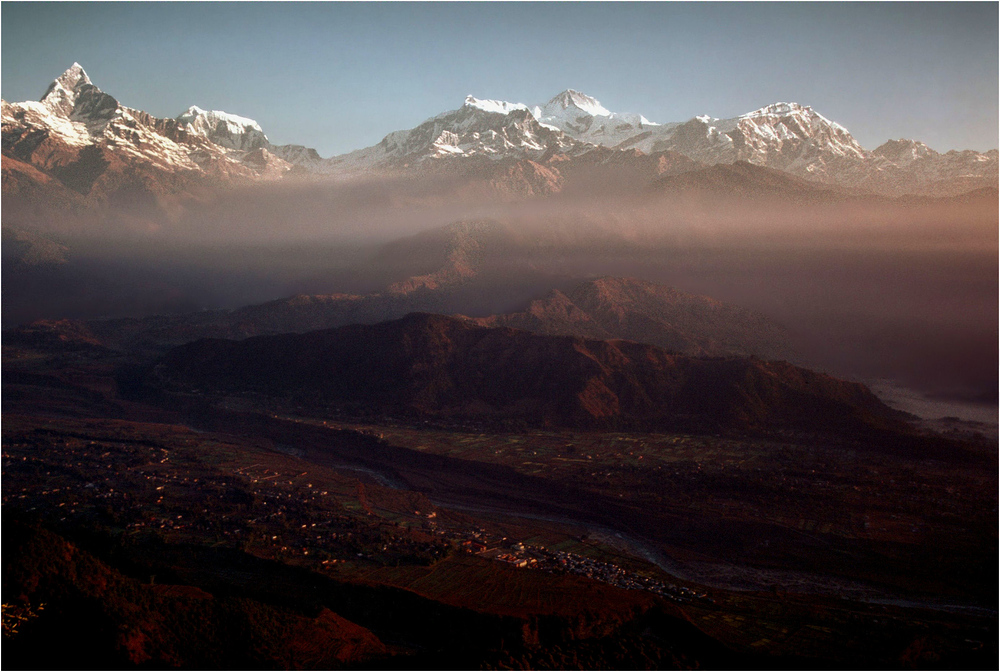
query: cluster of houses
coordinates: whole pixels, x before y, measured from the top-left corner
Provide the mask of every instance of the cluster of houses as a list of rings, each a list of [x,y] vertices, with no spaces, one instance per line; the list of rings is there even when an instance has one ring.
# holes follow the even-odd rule
[[[195,473],[175,467],[166,467],[168,451],[164,448],[126,443],[111,447],[103,442],[77,441],[60,455],[75,457],[76,479],[67,475],[53,483],[47,470],[57,467],[42,455],[28,450],[3,451],[5,471],[19,487],[4,488],[3,501],[17,500],[66,516],[85,512],[102,499],[113,506],[119,524],[130,532],[153,528],[176,532],[181,531],[235,541],[265,543],[281,555],[304,555],[326,566],[343,561],[345,553],[349,558],[375,559],[373,554],[395,556],[421,554],[431,560],[445,556],[448,546],[516,567],[580,575],[628,590],[646,590],[675,601],[712,601],[705,594],[622,569],[616,565],[572,553],[515,543],[484,529],[450,530],[438,524],[436,512],[421,515],[422,527],[442,541],[424,542],[382,534],[358,525],[348,516],[326,514],[329,493],[308,483],[305,488],[296,487],[295,478],[258,464],[235,468],[233,475]],[[228,501],[237,492],[237,501]]]
[[[2,452],[5,482],[1,501],[63,521],[94,518],[98,510],[110,512],[114,521],[102,520],[135,535],[148,530],[192,535],[199,539],[243,545],[249,543],[268,548],[279,557],[304,557],[327,565],[358,558],[386,561],[431,561],[447,553],[448,543],[411,540],[407,535],[394,535],[340,511],[339,503],[329,492],[309,483],[297,484],[299,474],[283,474],[260,464],[236,467],[231,475],[206,469],[198,463],[176,464],[167,449],[138,442],[110,440],[80,440],[72,437],[58,443],[59,451],[38,451],[25,442],[6,442]]]
[[[600,561],[577,554],[516,543],[508,549],[497,549],[482,553],[483,555],[519,568],[534,568],[554,573],[569,573],[583,576],[628,590],[645,590],[676,602],[711,604],[715,603],[706,593],[664,582],[657,579],[626,570],[612,563]]]

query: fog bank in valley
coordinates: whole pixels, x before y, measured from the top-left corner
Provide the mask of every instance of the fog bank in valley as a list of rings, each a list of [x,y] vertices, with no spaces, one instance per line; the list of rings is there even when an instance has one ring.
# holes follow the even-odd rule
[[[65,263],[19,263],[4,249],[5,294],[4,327],[35,318],[85,318],[230,308],[296,294],[372,293],[393,283],[438,270],[458,245],[472,245],[462,302],[454,311],[482,315],[491,311],[522,309],[529,300],[578,279],[604,275],[637,277],[752,308],[782,323],[794,334],[800,363],[854,378],[889,378],[928,392],[986,400],[997,397],[997,196],[944,199],[843,198],[819,203],[790,203],[779,199],[731,200],[699,196],[665,197],[639,192],[520,199],[439,177],[431,181],[404,179],[327,183],[305,182],[226,192],[166,207],[108,208],[100,214],[47,216],[43,211],[12,207],[3,224],[32,230],[66,248]],[[457,243],[449,226],[461,220],[490,223]]]

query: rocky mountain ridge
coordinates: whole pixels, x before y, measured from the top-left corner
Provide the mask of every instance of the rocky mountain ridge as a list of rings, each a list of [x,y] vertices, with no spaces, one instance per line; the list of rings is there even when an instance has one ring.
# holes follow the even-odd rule
[[[609,171],[654,157],[682,158],[695,167],[742,162],[780,170],[811,181],[894,196],[905,194],[952,195],[997,184],[998,150],[937,152],[914,140],[891,140],[872,151],[861,147],[847,129],[806,106],[782,101],[728,120],[701,115],[684,122],[654,123],[641,114],[612,113],[595,99],[570,88],[540,106],[467,97],[462,106],[431,118],[411,129],[391,132],[374,146],[326,159],[303,145],[273,145],[257,122],[231,113],[190,107],[175,119],[160,119],[122,104],[95,86],[80,65],[76,63],[51,84],[39,102],[3,103],[4,193],[38,192],[31,182],[39,179],[19,164],[30,166],[74,191],[101,201],[123,191],[145,191],[155,195],[182,192],[213,184],[278,179],[290,174],[320,175],[371,174],[451,164],[488,177],[486,181],[514,194],[536,195],[560,191],[562,174],[572,174],[576,163],[593,164],[595,151]],[[532,163],[499,170],[485,170],[482,160]],[[545,171],[545,187],[525,187],[525,169],[537,183],[539,171]],[[628,179],[650,179],[648,170],[631,171]],[[518,184],[510,190],[504,184],[512,179]]]
[[[787,358],[790,352],[789,339],[783,328],[763,316],[746,309],[704,296],[693,295],[668,287],[633,278],[602,277],[581,283],[565,292],[553,289],[547,297],[533,301],[524,311],[468,319],[479,326],[516,328],[540,334],[606,339],[623,339],[651,344],[666,350],[697,356],[757,356],[770,359]]]
[[[161,119],[124,105],[95,86],[79,64],[75,64],[52,83],[39,102],[2,103],[2,142],[4,161],[5,193],[22,189],[20,183],[32,178],[24,171],[8,166],[8,158],[28,165],[57,180],[68,189],[98,202],[199,191],[206,186],[277,177],[291,167],[287,162],[265,154],[264,147],[256,148],[257,155],[232,149],[217,135],[212,138],[204,134],[205,124],[184,115],[179,119]]]
[[[861,146],[847,129],[807,106],[792,102],[775,103],[734,118],[721,119],[702,114],[684,122],[658,124],[639,114],[612,113],[594,98],[571,89],[557,95],[540,107],[502,101],[480,101],[470,95],[461,109],[440,115],[409,131],[395,131],[376,146],[329,159],[331,167],[358,170],[451,158],[479,156],[528,158],[552,165],[560,157],[576,158],[589,155],[597,147],[637,152],[646,155],[668,152],[685,157],[704,166],[740,162],[781,170],[804,179],[895,196],[910,192],[945,196],[997,183],[998,152],[951,151],[941,154],[914,140],[891,140],[872,151]]]

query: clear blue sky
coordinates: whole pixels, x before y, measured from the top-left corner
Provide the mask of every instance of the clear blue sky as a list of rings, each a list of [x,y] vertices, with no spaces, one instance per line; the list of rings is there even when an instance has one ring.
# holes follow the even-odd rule
[[[936,149],[990,149],[998,147],[998,3],[324,3],[24,3],[2,2],[2,97],[10,102],[39,98],[51,80],[78,60],[96,85],[126,104],[160,116],[175,116],[192,104],[256,118],[273,143],[303,143],[328,156],[375,144],[389,131],[413,127],[432,115],[459,107],[467,94],[538,105],[568,87],[593,95],[612,111],[641,113],[656,122],[681,121],[698,114],[732,117],[775,101],[799,101],[847,127],[864,147],[873,148],[891,138],[916,138]]]

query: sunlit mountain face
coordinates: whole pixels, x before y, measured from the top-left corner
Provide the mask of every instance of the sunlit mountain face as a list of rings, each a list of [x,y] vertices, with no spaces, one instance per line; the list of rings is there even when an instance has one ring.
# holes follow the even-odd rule
[[[559,177],[561,164],[588,157],[599,147],[618,151],[593,155],[585,163],[620,161],[669,151],[706,166],[739,162],[776,169],[813,181],[894,196],[910,193],[952,195],[996,184],[998,153],[966,151],[941,154],[914,140],[892,140],[870,151],[862,147],[843,126],[798,103],[776,103],[734,118],[721,119],[706,115],[679,122],[653,123],[642,115],[609,112],[594,98],[569,89],[540,106],[468,97],[460,108],[437,115],[410,129],[391,132],[374,146],[324,159],[314,150],[298,145],[272,145],[258,122],[235,114],[192,106],[174,119],[161,119],[123,105],[94,85],[80,64],[75,63],[50,85],[40,102],[4,103],[3,118],[5,154],[55,176],[63,185],[85,196],[106,197],[106,188],[120,186],[110,177],[115,172],[109,157],[126,162],[130,172],[143,171],[175,182],[178,176],[233,182],[306,174],[339,175],[391,170],[418,170],[462,160],[531,161],[546,166]],[[168,193],[184,185],[183,181],[165,188]]]
[[[441,101],[441,114],[382,131],[382,141],[328,157],[305,144],[275,144],[265,123],[185,97],[168,118],[133,107],[128,89],[106,93],[74,62],[34,101],[2,103],[4,644],[12,667],[75,668],[82,658],[104,667],[545,669],[990,667],[996,661],[998,154],[897,139],[866,149],[848,129],[805,103],[748,101],[745,114],[667,119],[651,111],[617,112],[576,89],[524,103],[476,96]],[[337,111],[323,107],[308,115],[318,125],[338,125]]]

